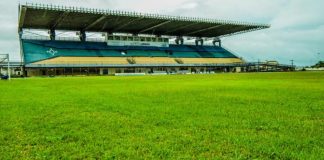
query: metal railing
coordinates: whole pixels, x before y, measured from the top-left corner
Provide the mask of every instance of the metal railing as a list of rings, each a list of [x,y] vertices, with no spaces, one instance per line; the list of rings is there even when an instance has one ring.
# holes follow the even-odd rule
[[[40,68],[44,67],[46,68],[65,67],[113,67],[111,68],[120,67],[162,67],[243,67],[248,65],[243,63],[241,64],[237,64],[233,63],[227,64],[203,64],[205,63],[199,64],[102,64],[98,63],[96,64],[27,64],[26,67],[35,68]]]

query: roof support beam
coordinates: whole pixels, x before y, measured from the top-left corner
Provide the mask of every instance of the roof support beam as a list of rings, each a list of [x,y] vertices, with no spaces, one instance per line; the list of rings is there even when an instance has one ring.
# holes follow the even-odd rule
[[[249,28],[246,26],[242,26],[240,27],[231,28],[229,29],[224,31],[223,33],[228,34],[229,33],[233,33],[231,34],[238,32],[246,30],[250,30],[245,28]]]
[[[124,24],[119,27],[117,27],[117,28],[112,30],[112,32],[115,32],[126,27],[130,24],[134,22],[145,18],[142,17],[141,18],[135,19],[128,22]]]
[[[56,20],[52,25],[50,29],[55,30],[55,29],[59,24],[61,22],[66,18],[69,13],[70,12],[62,12],[64,13],[60,14],[59,18],[56,19]]]
[[[203,29],[188,33],[185,35],[190,35],[205,31],[217,28],[224,26],[224,23],[223,25],[219,25],[207,28]]]
[[[101,32],[104,31],[107,26],[108,26],[109,22],[107,20],[103,25],[99,31]]]
[[[104,15],[102,16],[93,22],[83,29],[84,31],[85,29],[85,31],[90,29],[97,24],[103,20],[107,18],[106,17],[108,16]]]
[[[21,30],[23,25],[24,25],[25,18],[27,9],[25,6],[23,6],[20,8],[20,12],[19,15],[20,13],[19,18],[19,29]]]
[[[151,27],[144,29],[138,32],[141,33],[142,33],[153,29],[164,25],[169,23],[173,21],[169,20],[164,22],[163,22]]]
[[[167,34],[181,30],[198,24],[200,23],[191,23],[193,24],[186,25],[172,30],[165,32],[165,34]]]
[[[263,29],[258,27],[256,28],[252,28],[246,29],[247,26],[244,27],[243,25],[242,28],[238,28],[234,30],[229,30],[226,32],[225,32],[221,35],[219,36],[222,37],[223,37],[235,35],[249,32],[258,30]]]

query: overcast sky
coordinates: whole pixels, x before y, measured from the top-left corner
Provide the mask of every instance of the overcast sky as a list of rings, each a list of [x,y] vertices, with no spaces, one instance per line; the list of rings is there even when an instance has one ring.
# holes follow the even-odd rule
[[[223,44],[237,54],[250,61],[265,60],[277,60],[282,63],[287,64],[293,59],[297,65],[301,66],[314,64],[320,60],[324,60],[324,12],[323,8],[324,4],[324,0],[314,0],[310,1],[304,0],[210,0],[46,0],[29,0],[25,1],[5,0],[0,0],[0,53],[10,53],[13,59],[19,59],[19,44],[17,31],[18,15],[18,3],[32,2],[50,4],[107,9],[114,9],[173,15],[177,15],[208,18],[244,21],[271,24],[271,28],[254,32],[223,38]]]

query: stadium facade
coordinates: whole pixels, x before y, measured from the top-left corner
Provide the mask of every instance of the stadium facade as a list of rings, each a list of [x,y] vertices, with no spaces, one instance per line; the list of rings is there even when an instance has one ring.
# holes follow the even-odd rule
[[[25,5],[19,5],[19,27],[18,31],[20,39],[21,54],[23,61],[23,73],[27,76],[75,75],[111,75],[154,74],[199,73],[242,71],[247,69],[248,64],[241,58],[221,45],[221,37],[228,36],[267,28],[271,25],[230,21],[196,18],[127,12],[47,5],[39,4],[27,4]],[[45,38],[32,38],[24,36],[30,30],[47,30],[49,35]],[[73,31],[78,35],[78,39],[70,40],[62,39],[58,38],[57,31]],[[88,37],[90,32],[100,34],[105,38],[99,40],[94,40]],[[190,39],[194,44],[186,43]]]

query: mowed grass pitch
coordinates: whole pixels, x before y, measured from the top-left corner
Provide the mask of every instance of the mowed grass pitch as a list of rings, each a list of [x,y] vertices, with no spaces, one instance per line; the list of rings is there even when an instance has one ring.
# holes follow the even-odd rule
[[[128,77],[87,77],[14,79],[10,82],[0,80],[0,159],[93,159],[181,159],[291,159],[324,159],[324,72],[304,72],[302,73],[270,73],[195,75]]]

